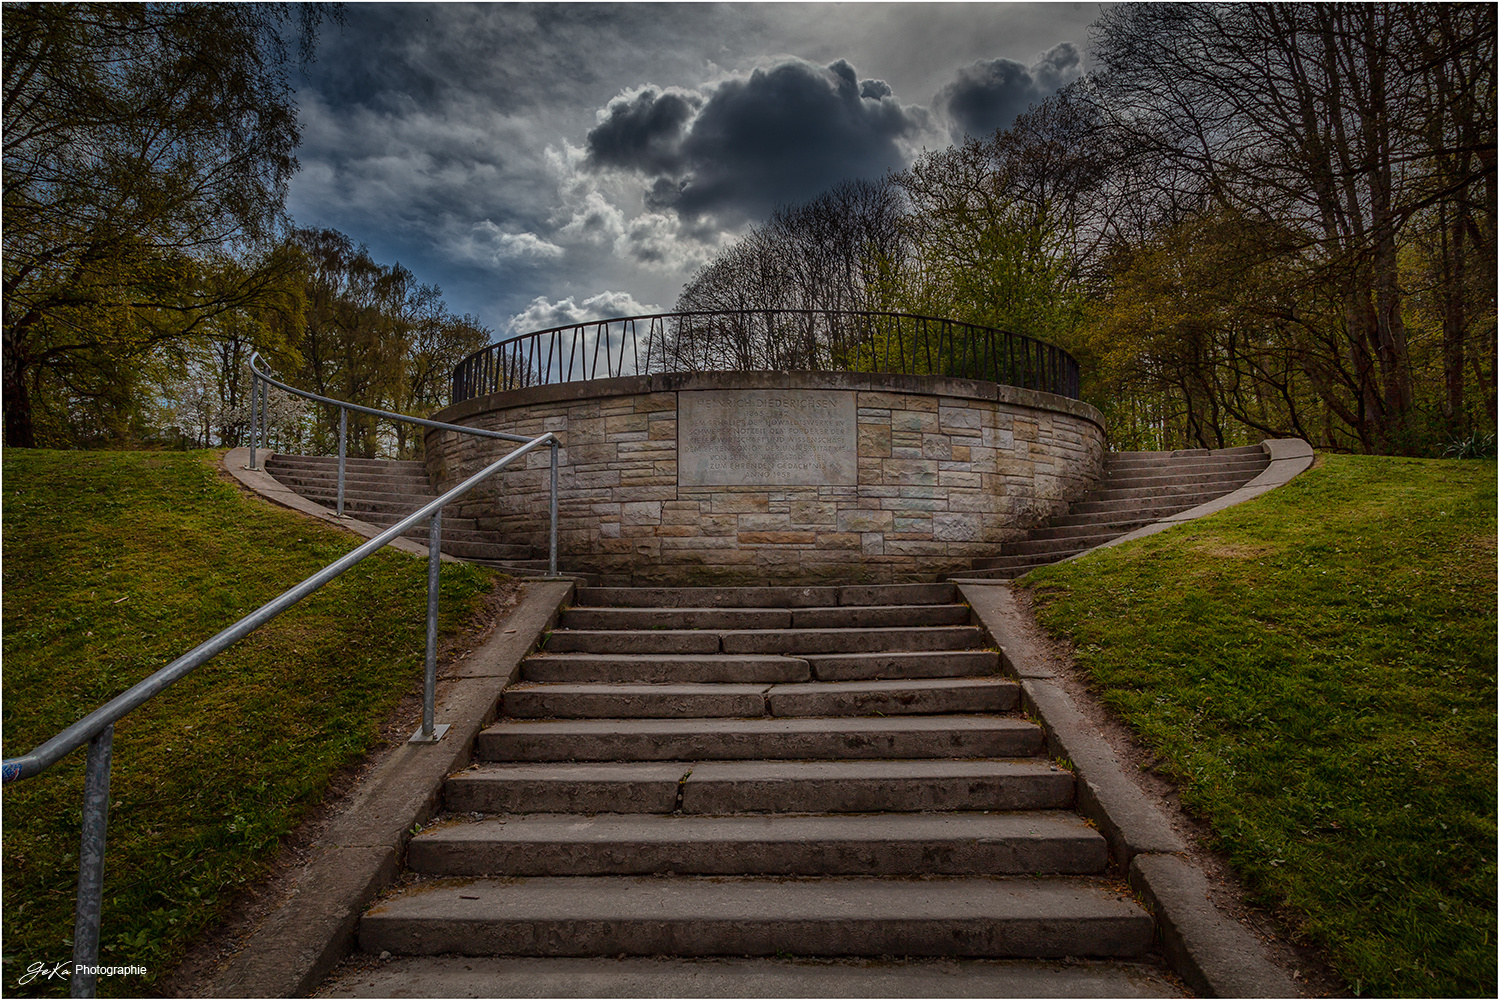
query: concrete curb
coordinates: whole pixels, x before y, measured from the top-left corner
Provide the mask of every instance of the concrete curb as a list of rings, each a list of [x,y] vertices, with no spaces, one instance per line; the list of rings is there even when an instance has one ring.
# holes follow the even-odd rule
[[[264,471],[264,462],[276,453],[263,449],[257,449],[257,462],[263,468],[255,470],[248,469],[249,447],[239,447],[226,452],[222,462],[224,470],[243,486],[270,502],[347,530],[366,539],[373,538],[385,530],[387,526],[375,526],[350,517],[341,517],[335,512],[301,496]],[[428,545],[399,537],[387,546],[414,555],[427,557]],[[440,557],[443,562],[463,562],[443,552]]]
[[[1180,855],[1187,847],[1166,818],[1127,777],[1124,767],[1102,735],[1091,727],[1056,678],[1030,633],[1029,622],[1005,582],[959,582],[960,593],[970,605],[975,623],[984,627],[1001,652],[1002,669],[1020,682],[1024,709],[1039,720],[1046,734],[1049,754],[1070,760],[1078,776],[1078,810],[1096,824],[1110,845],[1114,861],[1152,912],[1171,968],[1199,994],[1221,997],[1301,997],[1299,985],[1270,960],[1260,942],[1249,931],[1217,910],[1208,896],[1207,881],[1197,866]]]
[[[1139,855],[1130,863],[1129,882],[1156,917],[1164,952],[1173,970],[1198,994],[1220,997],[1297,997],[1303,992],[1297,983],[1266,959],[1258,941],[1239,924],[1227,918],[1216,909],[1209,898],[1207,882],[1202,872],[1188,861],[1173,855]]]
[[[356,924],[365,907],[394,880],[411,829],[433,816],[446,775],[468,763],[477,734],[494,718],[501,692],[519,676],[520,663],[553,624],[576,588],[571,580],[524,582],[520,601],[482,647],[464,660],[441,686],[435,714],[436,722],[452,724],[448,734],[436,745],[402,745],[360,784],[352,799],[323,832],[290,897],[257,928],[246,944],[215,977],[209,996],[240,997],[286,997],[307,995],[354,946]]]
[[[1243,487],[1193,508],[1167,517],[1061,561],[1066,562],[1077,559],[1099,549],[1108,548],[1153,535],[1182,523],[1202,518],[1255,498],[1286,483],[1312,465],[1314,453],[1309,444],[1301,439],[1269,439],[1261,442],[1261,446],[1270,458],[1269,466]]]

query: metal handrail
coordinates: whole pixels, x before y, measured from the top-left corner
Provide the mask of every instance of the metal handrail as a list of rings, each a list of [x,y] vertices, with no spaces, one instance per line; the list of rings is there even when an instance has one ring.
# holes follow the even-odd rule
[[[18,758],[4,759],[0,772],[4,785],[35,776],[87,743],[79,887],[75,915],[73,971],[69,986],[73,997],[93,997],[99,940],[105,834],[107,823],[114,723],[180,679],[423,521],[429,521],[427,637],[422,726],[411,739],[413,743],[435,743],[449,727],[435,725],[436,633],[442,509],[514,461],[545,444],[551,448],[551,509],[549,573],[556,576],[557,490],[558,437],[549,431],[518,447],[345,555],[276,597]]]
[[[455,404],[489,393],[540,385],[669,372],[824,370],[975,378],[1079,399],[1080,377],[1077,360],[1058,346],[1006,330],[938,317],[885,311],[802,309],[743,309],[679,312],[586,321],[513,336],[475,351],[454,366],[450,401]]]
[[[265,435],[266,411],[266,384],[272,385],[294,395],[316,402],[340,407],[340,421],[338,447],[336,514],[342,518],[344,511],[345,487],[345,467],[348,411],[354,411],[440,430],[454,431],[477,436],[515,442],[526,442],[532,439],[520,435],[445,423],[382,410],[331,398],[296,388],[273,378],[257,366],[262,357],[258,351],[252,353],[249,363],[252,377],[251,428],[248,469],[257,470],[257,445]],[[259,405],[257,420],[257,400]]]

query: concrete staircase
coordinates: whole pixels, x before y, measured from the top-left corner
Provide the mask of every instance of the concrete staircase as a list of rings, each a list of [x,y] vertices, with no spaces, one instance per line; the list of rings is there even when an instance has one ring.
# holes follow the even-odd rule
[[[366,953],[526,956],[776,956],[1138,957],[1152,945],[1152,921],[1112,872],[1104,839],[1074,812],[1075,776],[1043,754],[1043,732],[1017,710],[1018,687],[998,674],[998,655],[951,583],[878,586],[638,589],[585,587],[503,697],[500,717],[477,737],[475,762],[446,781],[442,815],[407,844],[408,874],[359,921],[359,945]]]
[[[422,462],[375,459],[345,458],[345,515],[378,526],[390,526],[436,497]],[[444,515],[441,551],[458,559],[497,567],[519,575],[546,573],[547,560],[534,558],[529,546],[506,543],[498,533],[479,530],[474,520]],[[265,470],[278,481],[300,495],[332,510],[337,505],[338,457],[285,455],[277,453],[265,460]],[[424,524],[404,533],[404,537],[427,542],[427,528]]]
[[[1173,452],[1113,452],[1106,455],[1105,476],[1095,491],[1068,511],[1029,533],[1024,541],[1003,544],[1000,557],[977,559],[967,578],[1014,579],[1039,566],[1048,565],[1089,550],[1146,525],[1216,499],[1245,485],[1269,466],[1269,454],[1259,445],[1215,450],[1181,450]]]

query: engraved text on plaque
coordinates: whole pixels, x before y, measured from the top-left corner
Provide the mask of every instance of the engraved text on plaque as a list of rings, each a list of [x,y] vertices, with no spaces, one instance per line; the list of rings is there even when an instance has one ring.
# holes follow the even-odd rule
[[[856,407],[854,392],[831,390],[713,390],[679,392],[678,469],[680,486],[739,485],[854,485],[858,483]]]

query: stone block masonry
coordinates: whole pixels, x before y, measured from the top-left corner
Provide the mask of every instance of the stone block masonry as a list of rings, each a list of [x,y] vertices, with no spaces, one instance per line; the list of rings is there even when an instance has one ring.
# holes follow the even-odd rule
[[[1086,404],[1049,394],[972,380],[856,373],[714,373],[642,376],[537,387],[473,399],[435,414],[436,420],[530,436],[553,430],[564,443],[560,451],[559,552],[564,569],[597,573],[605,586],[831,582],[924,582],[961,572],[1086,495],[1102,477],[1105,442],[1101,416]],[[548,512],[548,454],[540,449],[469,496],[454,513],[545,553]],[[438,490],[449,488],[502,454],[501,443],[433,430],[426,438],[427,471]]]

